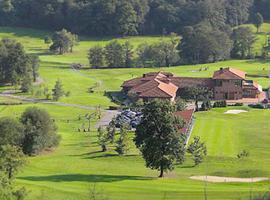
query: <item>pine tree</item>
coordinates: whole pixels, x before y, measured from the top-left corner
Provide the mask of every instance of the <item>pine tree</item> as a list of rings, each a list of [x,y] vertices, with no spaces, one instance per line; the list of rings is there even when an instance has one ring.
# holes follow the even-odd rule
[[[133,56],[134,52],[133,51],[133,47],[130,42],[128,42],[128,41],[124,43],[123,48],[124,53],[125,57],[124,59],[125,61],[125,68],[129,68],[132,67],[133,63]]]
[[[109,141],[108,138],[108,134],[107,136],[106,132],[103,127],[99,127],[98,130],[98,143],[101,147],[102,148],[102,152],[106,152],[107,150],[107,146]]]
[[[258,33],[260,28],[264,22],[263,16],[259,13],[256,13],[255,17],[254,18],[254,25],[255,25],[257,29],[257,33]]]
[[[88,57],[90,66],[93,68],[98,68],[103,67],[104,63],[104,51],[102,47],[100,46],[96,46],[92,48],[89,51]]]
[[[116,147],[115,151],[120,155],[124,155],[125,154],[129,151],[130,147],[130,144],[128,136],[128,125],[125,124],[121,126],[120,131],[120,136],[116,143]]]
[[[187,150],[188,152],[188,153],[192,154],[193,159],[196,167],[198,165],[201,163],[202,163],[203,159],[207,154],[207,150],[206,146],[202,141],[201,143],[200,137],[195,137],[193,141],[189,146]]]
[[[66,93],[64,92],[62,84],[60,80],[57,80],[53,90],[52,91],[53,100],[56,101],[58,101],[60,98],[61,97]]]

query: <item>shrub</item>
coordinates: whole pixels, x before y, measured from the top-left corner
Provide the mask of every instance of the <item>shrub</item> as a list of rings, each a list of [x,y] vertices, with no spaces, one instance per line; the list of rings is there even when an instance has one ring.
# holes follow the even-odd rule
[[[266,109],[267,107],[262,104],[251,104],[247,106],[249,106],[249,107],[257,109]]]
[[[249,157],[249,152],[245,150],[244,150],[240,152],[237,156],[238,159],[245,158],[245,157]]]
[[[241,103],[238,103],[234,104],[234,106],[243,106],[245,104]]]
[[[218,108],[227,107],[227,103],[224,99],[223,101],[216,101],[213,106],[214,108]]]
[[[266,194],[258,196],[252,199],[255,200],[270,200],[270,192],[267,192]]]
[[[25,128],[24,133],[25,135],[24,140],[22,145],[23,151],[26,154],[31,155],[35,155],[39,153],[43,150],[47,148],[51,148],[56,146],[58,145],[60,140],[60,136],[56,134],[57,127],[51,119],[50,116],[47,111],[34,107],[30,107],[23,113],[20,120],[22,124],[23,124]]]
[[[200,110],[203,111],[209,111],[212,107],[210,99],[209,101],[205,101],[203,102]]]
[[[11,118],[3,117],[4,118],[0,118],[0,146],[3,145],[13,145],[20,146],[24,136],[23,131],[23,127],[21,123],[20,123],[16,120]]]
[[[268,99],[264,99],[262,103],[264,104],[268,104],[269,102],[269,100]]]
[[[177,98],[175,102],[176,111],[182,111],[186,109],[187,108],[187,104],[186,101],[180,98]]]

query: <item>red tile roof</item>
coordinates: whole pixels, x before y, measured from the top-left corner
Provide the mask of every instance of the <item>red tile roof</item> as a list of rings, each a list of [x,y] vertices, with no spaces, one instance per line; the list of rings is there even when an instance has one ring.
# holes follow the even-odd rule
[[[237,79],[244,80],[246,77],[246,73],[240,70],[231,68],[224,68],[223,70],[223,68],[219,70],[215,72],[214,71],[213,79],[235,79],[239,80]]]
[[[181,117],[184,121],[185,123],[185,125],[181,130],[182,133],[186,133],[188,127],[192,120],[193,115],[194,111],[193,109],[189,109],[189,110],[180,111],[175,113],[175,114],[177,117]]]
[[[140,97],[159,98],[157,97],[164,98],[174,98],[176,95],[178,88],[178,87],[171,83],[165,83],[156,79],[154,79],[138,86],[133,88],[130,92],[137,93]]]
[[[201,78],[183,77],[174,77],[170,79],[172,83],[176,85],[176,86],[180,88],[193,87],[208,87],[212,88],[214,84],[213,79],[209,78]]]
[[[122,87],[133,87],[138,85],[142,83],[142,79],[141,81],[142,78],[138,77],[139,78],[136,78],[126,81],[122,84]]]
[[[158,87],[159,83],[156,79],[152,79],[154,80],[150,80],[147,82],[141,83],[140,85],[133,87],[130,91],[130,92],[139,94],[151,89],[156,88],[154,87]]]
[[[168,79],[166,78],[171,77],[175,76],[171,73],[165,72],[149,72],[151,73],[147,73],[142,76],[144,77],[140,77],[136,78],[126,81],[122,84],[122,87],[130,87],[139,86],[137,85],[142,84],[148,81],[150,81],[156,79]]]

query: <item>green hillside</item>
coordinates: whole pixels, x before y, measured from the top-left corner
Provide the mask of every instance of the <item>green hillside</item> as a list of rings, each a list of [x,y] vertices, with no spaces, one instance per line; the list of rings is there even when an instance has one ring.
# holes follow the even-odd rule
[[[97,134],[95,130],[88,134],[76,132],[83,122],[79,120],[79,116],[93,111],[66,106],[28,103],[22,105],[0,106],[0,116],[18,116],[27,106],[38,106],[46,109],[55,119],[62,137],[62,141],[59,147],[51,152],[47,152],[39,156],[30,158],[27,165],[18,176],[16,182],[19,186],[25,186],[30,192],[27,200],[46,199],[68,200],[89,199],[89,191],[95,184],[98,191],[101,191],[114,200],[136,200],[140,198],[155,199],[178,199],[193,200],[204,199],[204,192],[206,188],[209,199],[247,199],[251,193],[266,192],[269,188],[270,182],[251,183],[235,183],[207,184],[207,189],[204,182],[190,180],[189,177],[195,175],[210,175],[244,177],[270,177],[270,151],[269,144],[270,140],[269,123],[270,113],[268,109],[264,111],[252,109],[247,113],[232,116],[223,114],[228,109],[214,109],[210,112],[196,113],[196,123],[193,135],[199,135],[206,142],[209,154],[205,162],[200,167],[194,167],[190,158],[182,165],[176,166],[175,170],[163,179],[156,178],[159,173],[145,168],[143,160],[134,146],[128,156],[118,156],[111,146],[109,153],[101,153],[97,141]],[[100,105],[104,108],[114,104],[104,95],[105,91],[119,91],[123,81],[142,74],[146,72],[162,70],[172,72],[179,76],[206,77],[212,76],[213,72],[221,67],[229,66],[246,71],[250,78],[262,84],[264,88],[269,88],[269,82],[270,62],[255,60],[233,60],[209,64],[155,69],[151,68],[121,69],[111,69],[93,70],[88,68],[87,52],[90,47],[96,44],[105,44],[113,38],[81,38],[80,45],[74,48],[74,53],[62,55],[53,55],[48,52],[48,46],[44,43],[43,38],[51,33],[27,29],[0,27],[0,38],[9,37],[20,41],[25,47],[27,52],[39,55],[41,60],[40,75],[44,82],[40,86],[36,86],[35,91],[40,90],[44,87],[52,88],[57,79],[61,79],[65,90],[71,92],[71,96],[60,99],[60,102],[94,107]],[[128,40],[135,46],[145,42],[154,43],[167,38],[157,37],[131,37],[119,40],[123,41]],[[236,158],[237,154],[244,149],[250,151],[250,157],[240,160]],[[85,65],[84,69],[78,72],[71,69],[70,64],[81,63]],[[270,24],[265,24],[257,37],[266,37]],[[257,41],[256,47],[261,45],[265,42],[261,39]],[[89,93],[88,89],[95,86],[94,93]],[[0,102],[6,102],[11,100],[1,97]],[[6,87],[0,89],[2,91],[13,88]],[[93,128],[97,120],[92,120]],[[206,72],[203,68],[209,68]],[[34,96],[30,92],[29,96]]]

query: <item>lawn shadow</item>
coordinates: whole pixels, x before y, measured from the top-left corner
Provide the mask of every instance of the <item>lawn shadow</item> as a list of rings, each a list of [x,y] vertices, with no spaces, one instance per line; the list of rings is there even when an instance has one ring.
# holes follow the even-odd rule
[[[28,50],[33,51],[33,53],[29,53],[30,55],[43,56],[47,56],[54,55],[54,53],[53,53],[47,49],[32,47],[34,48],[28,48]]]
[[[108,97],[111,101],[115,103],[120,105],[126,100],[126,96],[124,95],[122,91],[106,91],[104,94],[104,96]]]
[[[18,177],[18,179],[22,180],[33,181],[60,182],[87,182],[91,183],[91,182],[95,183],[104,182],[117,182],[127,180],[151,180],[154,178],[153,177],[133,176],[113,175],[108,175],[88,174],[58,174],[60,175],[42,176],[34,176]]]
[[[188,169],[195,168],[195,166],[193,165],[179,165],[181,164],[177,165],[176,164],[177,168],[182,169]]]
[[[118,154],[114,153],[105,153],[101,151],[94,151],[92,152],[86,153],[74,155],[70,155],[68,156],[78,157],[82,157],[82,159],[91,159],[104,158],[108,158],[119,157],[124,158],[135,157],[139,155],[125,155],[119,156]]]
[[[2,26],[1,29],[1,33],[10,34],[12,34],[17,37],[28,37],[30,36],[37,39],[44,39],[45,36],[51,34],[51,32],[42,30],[38,30],[30,28],[20,28],[12,26]]]
[[[268,59],[254,59],[250,60],[246,60],[246,63],[251,64],[258,64],[259,63],[264,64],[269,63],[270,60]]]

